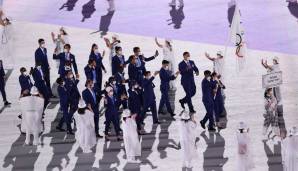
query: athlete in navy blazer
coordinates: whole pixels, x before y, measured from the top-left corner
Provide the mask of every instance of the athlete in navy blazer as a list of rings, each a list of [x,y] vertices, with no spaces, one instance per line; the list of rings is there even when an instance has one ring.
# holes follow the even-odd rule
[[[45,43],[44,39],[40,39],[38,40],[39,46],[35,52],[35,66],[38,62],[39,63],[41,64],[41,68],[43,72],[44,76],[44,79],[46,83],[50,96],[52,96],[51,86],[50,79],[50,67],[48,61],[47,53],[47,49],[45,47]]]
[[[30,93],[30,91],[33,85],[31,79],[29,75],[27,75],[26,70],[27,69],[23,67],[20,69],[21,75],[19,77],[19,82],[21,89],[21,95],[29,95]]]
[[[190,56],[189,52],[184,52],[183,55],[184,59],[183,61],[179,63],[179,69],[181,76],[181,83],[186,94],[187,95],[183,98],[179,100],[180,103],[183,109],[184,107],[185,109],[184,104],[186,103],[188,104],[189,110],[191,113],[195,113],[191,98],[196,94],[196,87],[194,79],[194,73],[195,71],[196,75],[199,75],[199,71],[195,64],[192,60],[189,60]]]
[[[129,62],[129,61],[130,60],[126,61],[124,55],[122,55],[122,48],[120,47],[115,47],[115,49],[116,55],[112,57],[112,75],[113,75],[117,74],[121,67],[125,68],[126,66]]]
[[[2,60],[0,60],[0,89],[2,96],[5,107],[6,106],[10,105],[11,103],[7,101],[5,89],[5,73]]]
[[[65,52],[61,53],[55,57],[54,58],[54,59],[58,59],[60,60],[60,64],[58,74],[60,74],[61,78],[62,77],[66,76],[62,74],[66,73],[65,72],[65,67],[67,64],[70,65],[71,68],[73,68],[76,75],[76,76],[80,75],[78,74],[78,70],[75,57],[74,55],[70,53],[71,46],[69,44],[65,44],[64,47],[64,51]]]

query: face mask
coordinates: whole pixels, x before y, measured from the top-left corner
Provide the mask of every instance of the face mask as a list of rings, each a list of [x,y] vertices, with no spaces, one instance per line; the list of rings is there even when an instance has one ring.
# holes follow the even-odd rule
[[[96,49],[95,48],[94,53],[98,54],[100,52],[98,51],[100,50]]]
[[[149,79],[153,77],[152,76],[150,75],[145,78]]]
[[[187,61],[191,60],[190,59],[190,57],[187,57]]]
[[[74,78],[74,75],[72,74],[71,73],[70,78]]]
[[[169,66],[165,66],[165,70],[169,70]]]
[[[37,66],[37,69],[40,70],[41,68],[41,66]]]
[[[118,51],[118,54],[121,55],[123,54],[122,51]]]
[[[27,71],[23,72],[23,75],[27,76],[27,72],[25,72]]]
[[[207,80],[210,81],[211,79],[210,75],[209,77],[208,75]]]
[[[63,82],[62,85],[63,87],[65,84],[65,82]]]
[[[40,47],[45,48],[45,44],[44,43],[40,45],[42,46]]]
[[[65,51],[63,52],[68,53],[68,50],[66,49],[63,50]]]
[[[134,88],[136,89],[140,86],[137,85],[135,85]]]

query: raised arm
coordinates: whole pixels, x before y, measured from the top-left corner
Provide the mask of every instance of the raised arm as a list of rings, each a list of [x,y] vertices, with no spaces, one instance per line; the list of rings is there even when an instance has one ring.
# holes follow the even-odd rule
[[[104,38],[104,40],[106,44],[106,45],[108,48],[112,48],[112,45],[109,39],[108,38]]]
[[[216,60],[215,59],[215,58],[210,57],[210,56],[206,51],[205,54],[206,58],[212,61]]]
[[[158,41],[157,37],[155,37],[155,42],[158,47],[163,48],[163,47]]]
[[[145,57],[143,56],[145,62],[147,62],[155,59],[159,54],[158,50],[156,50],[154,56],[149,57]]]

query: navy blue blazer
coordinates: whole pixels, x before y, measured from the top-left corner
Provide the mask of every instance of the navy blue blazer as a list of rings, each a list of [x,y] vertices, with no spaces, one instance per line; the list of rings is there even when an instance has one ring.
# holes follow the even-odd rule
[[[102,62],[102,58],[103,59],[100,53],[96,54],[92,51],[89,56],[89,59],[95,60],[96,62],[97,77],[102,77],[102,70],[105,70],[105,68]]]
[[[32,73],[32,76],[34,80],[35,83],[34,84],[37,88],[39,92],[43,95],[46,100],[49,96],[48,88],[47,87],[43,77],[40,71],[36,68],[35,67]]]
[[[125,78],[123,73],[118,72],[118,73],[114,75],[115,78],[118,91],[118,97],[120,94],[120,96],[124,94],[127,95],[126,85],[124,84],[123,83],[123,82],[127,82],[127,80]]]
[[[121,57],[120,57],[116,55],[113,57],[112,58],[112,75],[116,75],[119,71],[121,65],[125,65],[129,63],[129,61],[125,61],[125,58],[123,54]]]
[[[33,85],[31,81],[30,75],[29,77],[28,75],[26,76],[22,74],[19,76],[19,83],[21,87],[21,93],[25,90],[29,90],[29,93]]]
[[[128,69],[129,80],[132,81],[134,80],[135,81],[141,86],[142,84],[143,75],[142,74],[136,66],[137,65],[131,64],[129,64]]]
[[[141,102],[142,100],[141,93],[136,91],[132,91],[131,89],[128,90],[129,94],[129,100],[128,98],[129,110],[130,110],[132,114],[136,114],[140,115],[141,113],[141,105],[142,107]]]
[[[175,75],[171,75],[171,72],[167,70],[166,70],[163,68],[162,67],[159,74],[161,82],[160,89],[162,92],[166,92],[167,93],[169,89],[170,88],[169,83],[171,80],[175,80],[176,79]]]
[[[67,107],[68,105],[68,96],[69,98],[67,90],[64,86],[60,85],[59,85],[57,89],[58,89],[58,91],[60,102],[60,106],[63,107]]]
[[[199,71],[195,64],[192,60],[189,60],[189,67],[185,61],[180,62],[179,65],[179,69],[181,76],[181,84],[183,85],[190,84],[194,84],[194,72],[199,72]]]
[[[155,84],[154,86],[153,81],[155,77],[151,77],[150,79],[143,79],[143,95],[144,103],[146,104],[150,103],[156,99],[154,91]]]
[[[153,56],[149,57],[145,57],[142,55],[138,56],[138,58],[139,58],[141,62],[141,66],[138,67],[139,73],[140,71],[142,76],[146,71],[147,71],[145,66],[145,62],[147,62],[155,59],[155,57]]]
[[[205,77],[202,81],[201,85],[202,89],[202,101],[206,103],[213,103],[213,94],[214,84],[210,81],[208,81]]]
[[[92,94],[88,88],[86,88],[82,93],[83,100],[84,100],[87,105],[91,105],[92,111],[93,109],[94,114],[97,114],[95,115],[99,114],[99,109],[97,103],[97,99],[96,99],[97,97],[95,96],[95,100],[92,95]],[[95,93],[94,89],[93,92]]]
[[[95,80],[93,79],[97,80],[97,76],[94,78],[93,72],[95,69],[91,67],[88,65],[84,68],[86,79]]]
[[[5,72],[3,66],[0,66],[0,83],[3,87],[5,83],[5,77],[4,79],[5,75]]]
[[[105,116],[108,117],[112,115],[113,115],[117,116],[118,112],[118,108],[117,106],[119,105],[117,100],[116,97],[113,96],[112,98],[108,96],[106,96],[105,108],[106,106]]]
[[[66,88],[69,99],[69,103],[74,103],[74,104],[78,103],[78,102],[81,97],[80,93],[77,86],[79,82],[79,80],[77,79],[72,79],[66,78],[65,81],[65,88]]]
[[[66,63],[69,62],[71,63],[71,65],[73,68],[75,72],[75,74],[78,74],[78,70],[75,57],[73,54],[69,53],[69,60],[66,59],[66,53],[64,52],[62,53],[61,53],[58,55],[54,57],[54,59],[58,59],[60,60],[60,64],[58,74],[62,75],[66,72],[64,70],[66,69],[64,68]]]
[[[45,72],[49,71],[49,66],[47,54],[47,49],[45,48],[43,48],[44,50],[43,52],[42,48],[39,48],[35,51],[35,66],[37,63],[41,63],[41,67],[44,73]]]

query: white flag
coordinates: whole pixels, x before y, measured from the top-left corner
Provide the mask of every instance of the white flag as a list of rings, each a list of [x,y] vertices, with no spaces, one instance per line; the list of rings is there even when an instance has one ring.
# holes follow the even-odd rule
[[[246,43],[244,37],[244,30],[241,24],[241,20],[240,11],[238,7],[238,4],[236,4],[235,10],[231,26],[230,33],[230,40],[236,47],[236,53],[235,51],[236,57],[237,67],[237,71],[240,71],[244,69],[245,61],[245,59],[247,55],[247,48]]]

